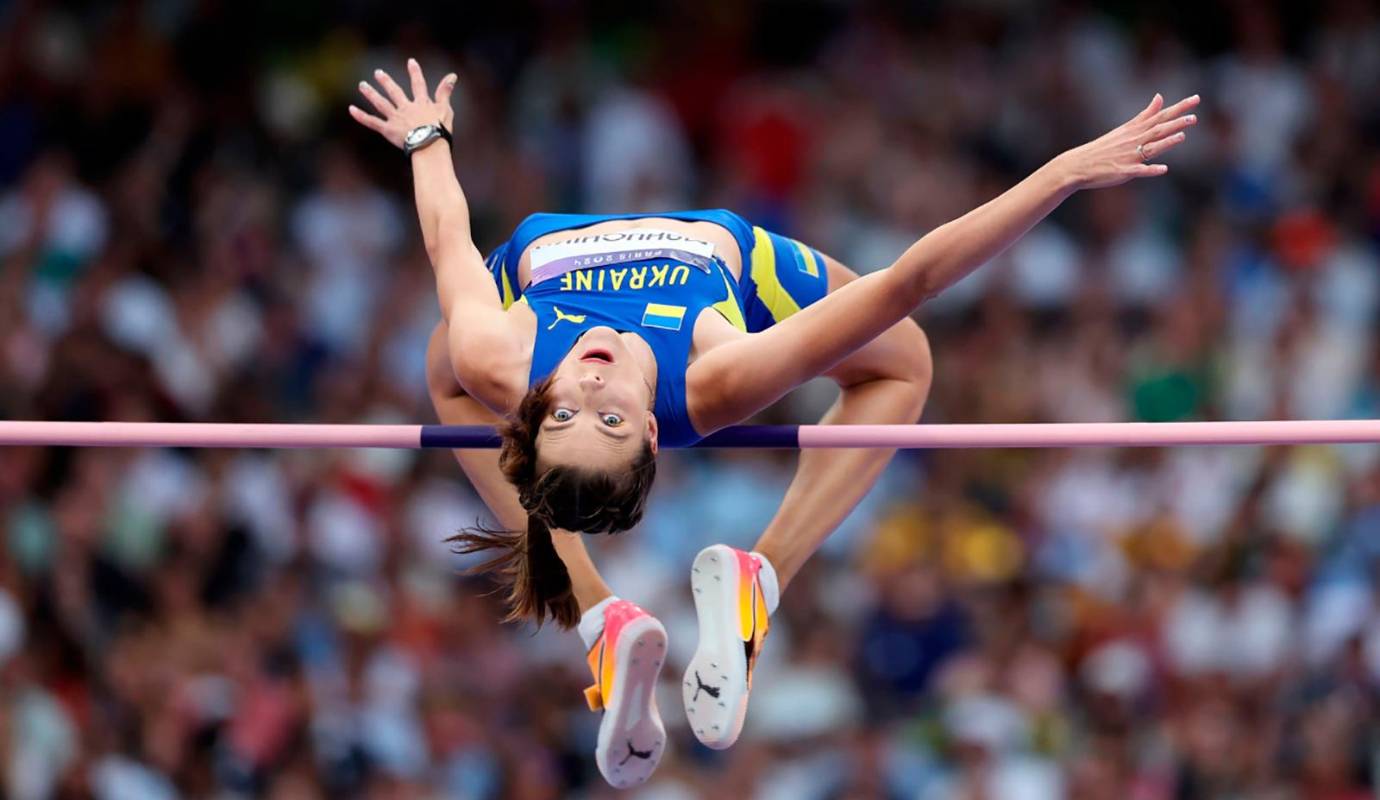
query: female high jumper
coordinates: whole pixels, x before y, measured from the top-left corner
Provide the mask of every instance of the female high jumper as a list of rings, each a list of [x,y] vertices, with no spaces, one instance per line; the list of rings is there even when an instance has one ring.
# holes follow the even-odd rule
[[[923,236],[887,268],[861,277],[821,253],[722,210],[591,216],[535,213],[485,260],[471,238],[469,215],[450,152],[452,73],[431,94],[417,61],[408,60],[411,97],[382,69],[359,88],[379,116],[350,106],[351,117],[405,151],[413,169],[416,204],[443,316],[428,348],[428,385],[442,423],[502,425],[502,451],[455,451],[461,466],[505,531],[470,530],[456,537],[463,551],[497,549],[501,554],[484,566],[508,583],[509,619],[553,617],[562,627],[578,627],[595,681],[585,694],[592,710],[604,710],[595,757],[600,771],[614,787],[644,782],[661,758],[666,737],[652,692],[667,648],[665,629],[647,611],[615,597],[599,575],[578,533],[619,532],[639,522],[660,446],[687,446],[715,430],[742,422],[814,376],[829,376],[842,390],[824,424],[915,423],[929,388],[931,365],[926,339],[908,316],[924,301],[1002,252],[1074,192],[1167,173],[1166,165],[1147,163],[1183,141],[1197,95],[1165,108],[1160,95],[1131,120],[1089,143],[1064,152],[999,197]],[[687,717],[698,739],[711,748],[729,747],[742,729],[754,664],[781,592],[811,554],[869,490],[894,450],[805,451],[778,512],[751,552],[716,544],[697,554],[690,575],[700,639],[682,682]]]

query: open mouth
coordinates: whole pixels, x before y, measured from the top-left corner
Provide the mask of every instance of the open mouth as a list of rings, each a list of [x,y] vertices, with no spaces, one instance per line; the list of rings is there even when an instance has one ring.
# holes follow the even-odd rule
[[[609,364],[613,364],[614,360],[610,352],[603,349],[591,349],[582,354],[579,360],[582,362],[591,362]]]

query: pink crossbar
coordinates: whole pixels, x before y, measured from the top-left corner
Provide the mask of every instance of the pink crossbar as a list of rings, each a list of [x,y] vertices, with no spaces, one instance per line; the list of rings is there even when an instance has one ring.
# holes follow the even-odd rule
[[[934,425],[746,426],[725,430],[705,442],[706,446],[832,448],[1001,448],[1146,447],[1204,445],[1330,444],[1380,442],[1380,420],[1338,420],[1330,421],[1300,421]],[[422,447],[496,447],[492,429],[476,426],[169,423],[0,421],[0,445],[105,447],[364,448],[412,449]],[[423,439],[423,428],[438,437],[432,444]]]
[[[74,446],[85,447],[300,448],[353,448],[358,447],[408,449],[419,447],[421,425],[366,425],[86,422],[0,421],[0,445]]]
[[[905,425],[860,425],[802,426],[799,433],[799,448],[1052,448],[1075,447],[1151,447],[1197,445],[1254,445],[1380,442],[1380,420],[1239,421],[1221,422]]]

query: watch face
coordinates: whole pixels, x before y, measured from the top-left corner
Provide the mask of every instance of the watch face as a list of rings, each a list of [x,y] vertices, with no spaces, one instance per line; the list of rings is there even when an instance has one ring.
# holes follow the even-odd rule
[[[419,144],[427,139],[433,133],[433,127],[429,125],[425,125],[414,129],[407,134],[405,142],[410,145],[414,145]]]

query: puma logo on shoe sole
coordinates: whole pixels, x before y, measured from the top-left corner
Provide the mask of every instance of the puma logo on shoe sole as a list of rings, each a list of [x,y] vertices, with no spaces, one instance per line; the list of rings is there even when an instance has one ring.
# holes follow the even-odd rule
[[[720,695],[720,688],[707,685],[703,683],[697,670],[695,676],[697,686],[694,694],[692,698],[692,702],[697,701],[701,690],[702,690],[711,697],[717,699]]]
[[[627,741],[628,754],[619,762],[619,766],[623,766],[631,759],[635,757],[642,760],[649,760],[652,756],[655,750],[638,751],[633,746],[631,740]]]

